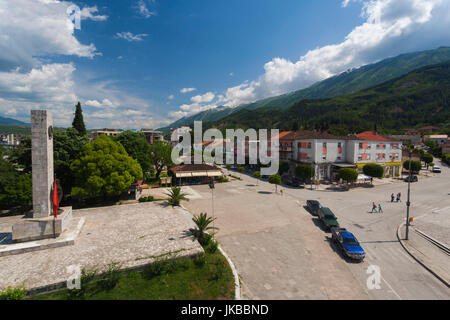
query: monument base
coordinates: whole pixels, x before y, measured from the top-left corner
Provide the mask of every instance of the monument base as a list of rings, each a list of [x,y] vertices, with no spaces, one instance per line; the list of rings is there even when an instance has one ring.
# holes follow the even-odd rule
[[[20,223],[16,224],[12,226],[12,240],[15,242],[22,242],[38,240],[57,237],[66,230],[69,223],[72,217],[72,207],[63,207],[56,220],[52,215],[44,218],[29,218]]]

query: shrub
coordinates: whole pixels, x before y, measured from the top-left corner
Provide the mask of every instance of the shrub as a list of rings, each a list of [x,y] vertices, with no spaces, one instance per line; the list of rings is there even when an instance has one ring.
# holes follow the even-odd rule
[[[227,169],[231,169],[232,166],[229,164],[227,164],[226,167]]]
[[[206,250],[208,253],[213,254],[217,251],[218,247],[218,242],[214,240],[213,241],[209,241],[211,242],[207,245]]]
[[[421,163],[420,161],[416,161],[406,160],[403,164],[403,168],[408,171],[409,171],[409,168],[411,162],[411,171],[416,173],[420,171],[421,169]]]
[[[23,284],[22,286],[14,288],[10,286],[3,290],[0,290],[0,300],[22,300],[27,294],[27,292]]]
[[[238,170],[239,173],[243,173],[245,170],[245,168],[243,167],[239,167]]]
[[[268,182],[271,184],[274,184],[276,188],[276,193],[277,191],[277,187],[282,181],[280,176],[278,175],[273,175],[269,176]]]
[[[341,168],[339,171],[339,177],[348,183],[349,182],[354,182],[357,180],[358,176],[358,172],[356,169],[348,168]]]
[[[229,182],[229,179],[226,177],[222,176],[218,178],[218,181],[221,183]]]
[[[114,288],[119,281],[121,276],[120,270],[121,266],[121,264],[117,262],[112,262],[107,266],[107,270],[102,275],[102,277],[100,281],[101,287],[107,290],[110,290]]]
[[[295,169],[295,176],[300,179],[304,181],[310,179],[315,176],[315,168],[308,164],[304,164],[300,165],[297,165]]]
[[[194,265],[200,268],[204,266],[206,262],[206,257],[204,253],[200,253],[193,259]]]
[[[147,197],[143,197],[139,198],[138,202],[139,201],[140,202],[153,202],[155,200],[153,196],[149,196]]]
[[[188,201],[190,200],[186,197],[186,194],[182,193],[180,187],[172,187],[167,195],[169,196],[168,200],[169,204],[173,207],[176,206],[180,206],[180,202],[183,200]]]
[[[384,169],[381,165],[375,164],[366,164],[363,168],[363,173],[366,175],[371,177],[382,178],[384,173]]]

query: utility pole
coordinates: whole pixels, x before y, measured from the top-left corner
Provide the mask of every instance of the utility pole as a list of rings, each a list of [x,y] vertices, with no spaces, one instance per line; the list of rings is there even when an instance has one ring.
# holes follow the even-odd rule
[[[408,240],[409,230],[410,218],[410,189],[411,179],[412,173],[411,173],[412,151],[413,150],[409,149],[409,170],[408,185],[407,204],[406,202],[407,208],[406,227],[405,240]]]

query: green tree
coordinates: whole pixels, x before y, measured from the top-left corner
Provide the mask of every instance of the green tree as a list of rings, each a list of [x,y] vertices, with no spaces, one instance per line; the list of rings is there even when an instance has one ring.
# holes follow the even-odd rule
[[[16,174],[14,178],[10,180],[5,184],[0,192],[0,207],[5,209],[19,206],[21,207],[32,206],[32,178],[31,174]]]
[[[358,176],[358,172],[356,169],[350,168],[341,168],[339,171],[339,177],[348,183],[350,182],[354,182],[357,180]]]
[[[154,168],[157,181],[158,180],[162,170],[166,167],[171,166],[173,164],[171,156],[172,150],[174,148],[165,142],[161,141],[157,141],[152,145],[150,145],[149,150],[149,155],[150,163]]]
[[[128,189],[133,183],[142,178],[143,175],[142,170],[138,162],[127,154],[124,148],[121,144],[114,141],[109,136],[100,136],[95,140],[84,146],[80,158],[74,161],[70,167],[75,178],[74,186],[72,189],[72,195],[81,198],[90,198],[118,196]]]
[[[209,217],[208,218],[206,213],[200,213],[200,215],[195,215],[192,220],[193,220],[196,225],[196,228],[192,230],[192,232],[194,236],[199,242],[202,246],[204,246],[208,244],[209,237],[208,236],[207,231],[215,231],[219,229],[213,226],[209,226],[217,219],[215,218]]]
[[[64,130],[55,130],[54,133],[53,143],[54,149],[54,169],[56,177],[60,180],[61,186],[66,194],[71,192],[75,178],[70,168],[71,163],[79,157],[84,147],[90,141],[86,135],[82,136],[79,135],[77,130],[73,128],[69,128]]]
[[[281,161],[279,164],[279,174],[282,175],[287,172],[289,171],[289,163],[284,161]]]
[[[269,176],[268,182],[271,184],[274,184],[275,186],[276,194],[277,192],[277,186],[281,184],[282,181],[280,176],[276,174],[274,175]]]
[[[411,170],[413,173],[417,173],[420,172],[421,168],[421,162],[419,161],[409,160],[405,160],[403,164],[403,168],[409,172],[410,168],[410,163],[411,165]]]
[[[299,164],[301,165],[297,165],[295,169],[295,176],[306,183],[307,180],[310,180],[311,184],[311,190],[312,188],[312,179],[315,175],[315,168],[312,166],[308,164]]]
[[[423,154],[421,158],[422,161],[424,161],[427,167],[427,170],[429,166],[433,161],[434,159],[432,155],[430,154]]]
[[[138,161],[144,173],[150,172],[150,158],[149,156],[150,146],[147,141],[144,134],[130,131],[124,131],[120,135],[116,136],[114,140],[122,144],[125,149],[130,156]]]
[[[17,147],[11,151],[10,160],[15,165],[26,173],[31,173],[32,169],[32,158],[31,153],[32,143],[31,136],[27,136],[22,139]]]
[[[384,174],[384,169],[381,165],[375,164],[366,164],[363,168],[363,173],[368,176],[373,177],[379,178],[383,178]]]
[[[177,186],[173,187],[170,188],[169,193],[165,194],[170,198],[168,198],[168,202],[172,207],[176,206],[180,206],[181,201],[189,201],[189,200],[186,196],[188,195],[187,194],[180,192],[182,191],[180,187],[175,187]]]
[[[253,176],[257,181],[258,186],[259,184],[259,180],[261,177],[261,172],[259,171],[255,171],[253,175]]]
[[[80,102],[78,102],[76,106],[75,115],[72,125],[72,127],[78,131],[79,135],[86,135],[86,128],[84,122],[82,110]]]

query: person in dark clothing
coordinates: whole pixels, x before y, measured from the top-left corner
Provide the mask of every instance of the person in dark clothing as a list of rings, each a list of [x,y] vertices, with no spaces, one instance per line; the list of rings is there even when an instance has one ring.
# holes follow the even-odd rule
[[[395,197],[393,193],[391,195],[391,202],[394,202]]]

